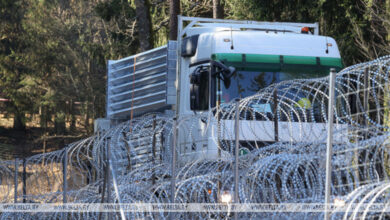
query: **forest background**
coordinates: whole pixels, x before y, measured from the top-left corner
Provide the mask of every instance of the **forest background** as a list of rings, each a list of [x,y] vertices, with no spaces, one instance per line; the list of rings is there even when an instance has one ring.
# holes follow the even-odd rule
[[[106,61],[110,59],[119,59],[143,51],[166,44],[167,40],[175,37],[175,32],[170,32],[169,25],[175,24],[173,18],[177,13],[187,16],[265,21],[306,22],[319,22],[321,35],[331,36],[337,41],[345,66],[373,59],[390,53],[390,0],[204,0],[20,0],[0,0],[0,155],[9,151],[19,155],[22,150],[23,155],[50,151],[82,137],[89,135],[93,132],[93,119],[105,116],[106,73]]]

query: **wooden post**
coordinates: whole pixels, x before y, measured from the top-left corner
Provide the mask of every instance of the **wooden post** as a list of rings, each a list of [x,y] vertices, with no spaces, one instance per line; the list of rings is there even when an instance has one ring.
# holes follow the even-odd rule
[[[132,170],[131,161],[131,151],[130,147],[131,147],[127,141],[126,136],[126,135],[125,131],[122,132],[123,138],[123,140],[126,146],[127,157],[128,163],[127,170],[131,171]],[[130,129],[131,131],[131,128]]]
[[[350,113],[352,115],[356,115],[358,116],[354,119],[359,123],[359,117],[358,110],[358,106],[359,92],[355,93],[356,94],[351,94],[352,90],[350,89],[359,85],[355,82],[348,81],[348,86],[348,91],[347,89],[348,99],[352,103]],[[360,180],[359,166],[357,166],[356,166],[354,170],[355,176],[354,183],[356,188],[359,184]],[[359,161],[359,150],[355,149],[354,152],[354,160],[356,164],[357,165],[358,165]],[[355,128],[354,133],[355,137],[354,138],[355,143],[355,148],[356,148],[357,148],[359,139],[358,137],[359,135],[358,131]],[[351,79],[351,75],[349,71],[347,77]]]

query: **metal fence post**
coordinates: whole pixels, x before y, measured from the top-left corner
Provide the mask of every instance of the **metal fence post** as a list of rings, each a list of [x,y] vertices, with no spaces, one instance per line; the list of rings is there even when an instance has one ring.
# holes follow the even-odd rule
[[[66,146],[64,150],[63,165],[63,202],[64,204],[67,203],[67,162],[68,158],[67,157],[68,151]]]
[[[26,185],[26,160],[27,159],[23,158],[23,167],[22,180],[23,196],[23,203],[26,203],[26,192],[27,194]]]
[[[277,112],[278,100],[278,96],[276,87],[273,94],[274,106],[273,104],[274,112],[274,131],[275,135],[274,133],[275,142],[278,142],[279,141],[278,122]]]
[[[110,137],[107,137],[107,142],[106,155],[107,163],[106,161],[107,167],[106,165],[107,173],[107,203],[110,203],[111,201],[111,194],[110,189],[111,183],[110,166]],[[107,218],[110,219],[111,219],[111,214],[109,211],[107,214]]]
[[[156,153],[156,130],[155,132],[156,128],[156,115],[154,115],[153,118],[153,129],[152,146],[152,163],[155,167]],[[152,185],[156,184],[155,183],[155,171],[153,171],[152,178]]]
[[[112,161],[110,158],[109,162],[110,172],[112,176],[113,185],[115,192],[117,196],[117,201],[119,204],[123,204],[122,203],[118,187],[117,178],[115,173],[113,163],[112,165]],[[120,213],[119,217],[123,220],[127,220],[126,219],[123,208],[121,206],[120,209]],[[112,219],[111,216],[110,212],[109,215],[108,219]]]
[[[14,203],[17,203],[17,198],[18,194],[17,196],[18,180],[18,160],[19,159],[15,158],[15,162],[14,167],[15,167],[14,178]]]
[[[239,109],[240,99],[236,99],[236,107],[235,112],[236,110],[235,119],[235,157],[234,176],[235,187],[234,194],[234,203],[239,203],[238,189],[239,177],[238,171],[239,165],[239,119],[240,113]],[[236,212],[234,212],[234,219],[237,220],[238,218],[238,213]]]
[[[369,69],[367,66],[364,70],[364,91],[363,104],[364,114],[362,115],[366,116],[363,118],[363,122],[364,126],[368,126],[369,123],[367,118],[369,117],[369,107],[368,103],[369,89]],[[368,135],[368,130],[364,132],[364,139],[367,139]]]
[[[103,176],[104,174],[103,181],[103,186],[102,190],[101,203],[104,203],[105,197],[105,193],[107,190],[107,197],[106,202],[109,202],[110,200],[110,177],[110,165],[109,167],[110,160],[109,156],[110,148],[109,144],[110,140],[110,137],[107,137],[105,142],[106,146],[105,151],[103,149],[103,160],[105,163],[104,171]],[[102,216],[102,212],[100,212],[98,218],[100,220]],[[110,216],[106,215],[104,215],[108,218]],[[105,159],[104,157],[105,155]]]
[[[335,93],[335,84],[336,72],[334,68],[333,67],[330,71],[329,91],[328,110],[328,125],[327,140],[326,161],[326,173],[325,194],[325,213],[324,218],[325,220],[329,220],[330,216],[329,205],[330,205],[331,187],[331,180],[332,168],[331,163],[332,157],[333,151],[332,153],[333,131],[333,120],[334,114],[333,110]]]
[[[100,177],[100,175],[97,169],[95,167],[94,172],[94,181],[97,181]],[[100,160],[99,158],[101,157],[97,156],[96,161],[97,159],[96,164],[97,162],[97,167],[100,167]],[[97,134],[97,141],[99,144],[100,140],[100,131],[98,131]]]
[[[14,167],[15,168],[14,175],[14,203],[15,203],[19,202],[17,200],[17,196],[18,180],[18,160],[19,159],[15,158]],[[14,219],[16,220],[18,219],[17,214],[15,211],[14,215]]]
[[[62,160],[63,170],[63,204],[66,204],[67,202],[67,175],[68,157],[68,147],[65,147],[64,151],[63,162]],[[67,217],[67,213],[65,212],[63,213],[62,214],[62,219],[66,219]]]
[[[174,203],[175,199],[175,186],[176,170],[175,172],[176,164],[176,151],[177,133],[177,117],[173,118],[173,138],[172,151],[171,172],[171,203]],[[174,215],[175,214],[171,212],[169,215],[171,220],[173,220]]]
[[[103,179],[103,184],[101,192],[102,194],[101,198],[101,202],[99,203],[104,203],[106,189],[107,177],[107,170],[105,166],[107,166],[107,164],[104,164],[105,159],[106,157],[104,149],[105,150],[103,147],[103,153],[102,151],[103,155],[101,156],[103,156],[102,160]],[[102,212],[99,212],[98,220],[101,220],[102,214]],[[104,143],[107,144],[106,140]]]

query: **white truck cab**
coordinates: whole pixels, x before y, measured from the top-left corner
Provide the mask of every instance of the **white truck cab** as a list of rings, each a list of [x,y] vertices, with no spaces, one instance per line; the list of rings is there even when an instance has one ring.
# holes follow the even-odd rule
[[[221,21],[185,18],[180,18],[181,22],[188,20],[197,21],[196,26],[188,26],[183,30],[179,30],[179,36],[184,38],[180,39],[179,63],[180,69],[177,76],[177,84],[180,88],[180,95],[178,99],[177,113],[180,119],[196,114],[197,111],[204,112],[225,104],[237,98],[244,98],[255,94],[260,90],[274,83],[303,78],[314,78],[328,75],[330,68],[341,69],[342,65],[339,51],[336,43],[333,38],[318,35],[318,24],[243,22],[239,23],[230,22],[225,20]],[[199,133],[191,129],[191,136],[188,129],[178,129],[178,145],[184,161],[193,160],[201,158],[215,158],[220,156],[220,150],[224,151],[219,142],[234,138],[234,122],[230,120],[219,119],[217,123],[210,123],[209,128],[199,123]],[[245,141],[270,142],[275,141],[274,126],[272,121],[240,120],[240,140]],[[293,137],[302,134],[302,128],[294,128],[294,126],[302,127],[302,123],[294,122],[280,122],[279,141],[291,142],[304,141],[303,138]],[[306,130],[317,130],[320,134],[325,128],[325,123],[305,123]],[[217,71],[229,71],[229,67],[235,71],[229,76],[225,76]],[[271,111],[272,106],[263,106],[263,111]],[[220,130],[223,126],[222,136]]]

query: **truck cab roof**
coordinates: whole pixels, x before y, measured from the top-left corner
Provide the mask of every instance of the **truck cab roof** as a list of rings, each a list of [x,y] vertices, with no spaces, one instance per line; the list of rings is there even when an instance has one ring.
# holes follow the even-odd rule
[[[239,54],[245,54],[247,61],[261,61],[259,60],[274,62],[279,62],[279,57],[284,56],[287,63],[290,58],[294,58],[295,62],[300,59],[304,64],[316,64],[317,57],[324,61],[332,61],[335,66],[342,66],[340,55],[337,45],[334,39],[330,37],[308,34],[300,34],[292,32],[288,32],[259,30],[228,30],[225,28],[218,28],[211,32],[206,32],[199,34],[196,54],[191,59],[191,64],[202,60],[214,58],[221,59],[233,59],[232,61],[239,61],[234,59],[241,59],[240,62],[244,61],[238,56],[233,56]]]

